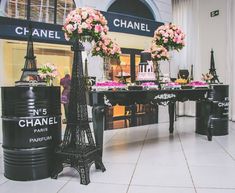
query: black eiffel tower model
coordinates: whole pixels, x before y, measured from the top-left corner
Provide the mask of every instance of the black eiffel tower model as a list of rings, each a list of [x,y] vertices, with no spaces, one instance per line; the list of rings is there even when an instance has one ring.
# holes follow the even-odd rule
[[[38,72],[37,69],[36,60],[36,56],[34,55],[34,51],[32,37],[32,27],[30,22],[29,25],[29,33],[27,45],[27,52],[26,52],[24,68],[21,70],[23,71],[21,76],[20,81],[17,81],[15,82],[16,86],[22,86],[29,85],[33,83],[35,83],[39,84]],[[43,84],[45,84],[44,81]]]
[[[103,173],[106,170],[102,162],[102,158],[100,154],[100,148],[97,147],[94,141],[91,130],[89,125],[87,107],[85,91],[85,78],[83,74],[82,56],[80,52],[84,50],[82,43],[75,41],[71,50],[74,51],[74,57],[73,62],[71,83],[70,100],[68,110],[68,117],[67,124],[63,140],[61,144],[56,151],[56,161],[54,170],[52,173],[52,178],[57,178],[59,173],[64,169],[62,168],[68,166],[75,169],[79,172],[80,176],[80,183],[86,185],[90,183],[89,171],[92,164],[95,163],[97,169],[101,169]]]
[[[215,84],[217,80],[217,83],[221,83],[220,82],[218,78],[218,76],[216,72],[214,58],[214,52],[212,48],[211,52],[211,56],[210,63],[209,75],[210,73],[213,77],[210,81],[210,83],[214,84],[214,82]]]

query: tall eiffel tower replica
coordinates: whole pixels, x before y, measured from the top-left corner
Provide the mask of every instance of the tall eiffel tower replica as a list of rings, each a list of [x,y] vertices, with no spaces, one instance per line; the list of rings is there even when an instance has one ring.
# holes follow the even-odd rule
[[[217,83],[221,83],[220,82],[218,78],[218,76],[216,72],[214,58],[214,52],[212,48],[211,52],[211,56],[210,63],[209,75],[210,73],[213,77],[210,81],[210,83],[216,83],[217,80]]]
[[[84,50],[82,43],[75,40],[71,51],[74,51],[74,55],[72,71],[71,86],[70,97],[68,109],[68,117],[67,124],[63,140],[61,145],[56,151],[56,162],[54,170],[52,173],[52,178],[57,178],[59,173],[67,166],[74,168],[79,172],[80,176],[80,183],[86,185],[90,183],[89,173],[90,167],[94,162],[98,170],[99,167],[104,173],[105,168],[102,162],[102,158],[100,154],[99,155],[100,149],[95,144],[89,124],[88,117],[86,98],[85,91],[85,78],[83,74],[82,56],[80,52]]]
[[[34,51],[32,37],[32,26],[30,22],[29,24],[29,34],[27,44],[27,52],[26,52],[24,68],[22,70],[22,74],[20,80],[21,81],[16,81],[16,85],[26,85],[30,83],[30,81],[38,81],[38,74],[36,62],[36,56],[34,55]]]

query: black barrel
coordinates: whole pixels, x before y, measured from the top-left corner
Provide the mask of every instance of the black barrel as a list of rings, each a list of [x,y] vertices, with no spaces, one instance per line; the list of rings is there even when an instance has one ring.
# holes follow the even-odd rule
[[[4,164],[4,176],[10,179],[21,181],[42,179],[49,177],[51,173],[53,154],[55,147],[61,142],[61,115],[60,92],[60,87],[49,87],[40,86],[36,87],[1,87],[2,97],[2,118],[3,140]]]
[[[206,120],[208,117],[208,112],[210,112],[213,117],[212,122],[213,120],[213,135],[216,136],[227,135],[228,133],[228,122],[229,98],[229,86],[227,85],[211,85],[212,90],[210,91],[208,96],[212,101],[213,102],[205,101],[197,102],[196,105],[196,133],[204,135],[208,134],[207,133],[207,124],[208,124]]]

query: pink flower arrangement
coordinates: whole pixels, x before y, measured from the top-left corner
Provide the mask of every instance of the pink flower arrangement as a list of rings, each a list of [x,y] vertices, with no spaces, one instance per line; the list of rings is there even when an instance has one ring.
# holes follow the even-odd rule
[[[38,69],[38,74],[41,79],[46,81],[48,85],[51,85],[53,80],[57,75],[58,77],[58,74],[57,67],[50,63],[47,63],[43,65]]]
[[[167,49],[168,51],[171,50],[176,50],[178,51],[182,49],[185,45],[185,35],[181,29],[177,26],[171,23],[160,26],[154,33],[154,38],[153,40],[156,45],[161,45]]]
[[[156,61],[165,60],[169,60],[169,54],[166,48],[160,45],[157,45],[153,43],[150,49],[151,55],[153,60]]]
[[[104,86],[115,87],[122,87],[127,85],[118,82],[112,81],[106,81],[104,82],[97,82],[95,86],[99,86],[104,87]]]
[[[209,73],[205,73],[207,74],[202,74],[202,80],[207,81],[211,81],[209,80],[213,79],[213,75]]]
[[[121,50],[121,49],[118,44],[112,41],[107,35],[103,35],[99,41],[97,41],[92,51],[92,55],[95,56],[107,57],[119,59],[120,58]]]
[[[170,82],[166,84],[168,85],[166,86],[179,86],[180,84],[176,82]]]
[[[157,85],[153,82],[145,82],[140,85],[144,86],[155,86]]]
[[[193,81],[188,84],[189,86],[198,87],[208,87],[209,86],[208,83],[200,81]]]
[[[65,23],[63,27],[63,31],[65,32],[65,38],[68,42],[71,39],[76,39],[83,40],[84,35],[85,36],[89,36],[92,38],[88,40],[90,41],[95,40],[96,43],[99,40],[101,36],[107,34],[108,30],[107,21],[101,12],[88,7],[84,7],[86,8],[78,8],[70,12],[65,20]]]
[[[92,86],[92,90],[101,91],[105,90],[109,90],[124,89],[126,88],[126,85],[118,82],[112,81],[106,81],[104,82],[97,82],[95,86]]]

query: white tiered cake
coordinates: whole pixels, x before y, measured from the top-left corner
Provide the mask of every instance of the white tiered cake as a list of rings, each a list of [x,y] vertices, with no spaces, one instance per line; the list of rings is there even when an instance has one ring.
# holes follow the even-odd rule
[[[151,59],[151,53],[146,51],[142,51],[144,52],[141,52],[141,61],[139,65],[139,71],[137,77],[137,81],[155,81],[156,79],[154,71],[153,63]]]

